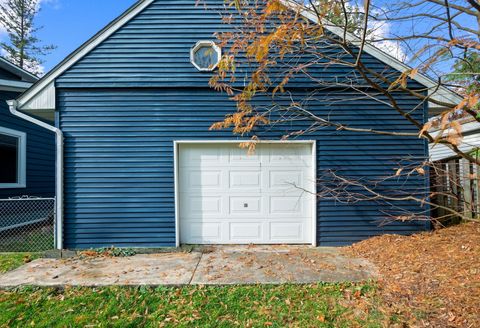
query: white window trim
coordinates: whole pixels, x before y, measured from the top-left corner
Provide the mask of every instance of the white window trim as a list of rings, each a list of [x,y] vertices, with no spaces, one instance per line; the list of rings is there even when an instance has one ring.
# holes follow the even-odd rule
[[[221,59],[222,53],[221,48],[212,41],[206,40],[201,40],[196,43],[191,49],[190,54],[190,60],[192,64],[197,70],[202,71],[211,71],[215,70],[219,63]],[[216,63],[210,67],[206,68],[199,67],[195,62],[194,57],[195,52],[200,48],[205,46],[211,46],[218,56],[218,59]]]
[[[2,134],[17,138],[19,141],[18,146],[17,171],[17,183],[0,183],[0,189],[26,188],[26,155],[27,141],[27,137],[26,133],[2,127],[0,127],[0,134]]]

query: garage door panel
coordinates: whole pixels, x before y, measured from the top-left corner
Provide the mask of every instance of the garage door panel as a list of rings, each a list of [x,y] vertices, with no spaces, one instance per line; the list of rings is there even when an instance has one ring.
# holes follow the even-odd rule
[[[270,230],[270,240],[273,242],[277,241],[282,243],[289,242],[299,242],[305,240],[304,229],[305,224],[301,222],[271,222],[269,232]]]
[[[191,213],[186,212],[185,214],[190,217],[197,213],[203,213],[207,215],[222,215],[222,197],[214,196],[197,196],[195,197],[190,197],[186,198],[186,208],[188,208]]]
[[[304,187],[305,179],[304,172],[299,170],[289,170],[271,169],[267,169],[268,183],[268,189],[291,189],[295,188]]]
[[[229,170],[229,185],[230,189],[256,189],[261,190],[262,181],[261,170],[251,170],[253,171],[245,170]]]
[[[235,220],[224,221],[220,220],[215,221],[207,220],[194,221],[181,225],[181,238],[195,244],[241,244],[256,243],[267,244],[290,243],[302,244],[309,239],[306,235],[306,226],[308,218],[301,222],[289,220],[262,220],[257,219],[237,221]]]
[[[187,167],[203,165],[216,164],[228,164],[228,157],[225,153],[225,149],[229,149],[225,145],[221,145],[217,147],[212,147],[209,145],[203,145],[199,144],[189,148],[189,152],[182,152],[179,161],[180,167]]]
[[[219,188],[223,188],[224,184],[223,180],[223,175],[221,170],[203,170],[191,169],[180,177],[180,183],[182,187],[182,190],[189,190],[193,188],[200,189]]]
[[[229,213],[235,215],[255,215],[259,216],[262,212],[262,196],[252,197],[238,196],[236,197],[230,197]]]
[[[261,160],[262,158],[260,153],[256,152],[249,154],[247,149],[242,149],[238,145],[233,148],[230,148],[229,153],[229,161],[230,165],[237,166],[246,166],[259,167],[261,164]]]
[[[206,145],[180,145],[180,158],[203,161],[201,163],[183,162],[184,166],[179,166],[179,212],[181,243],[217,244],[234,244],[257,243],[261,244],[284,243],[311,243],[312,231],[312,196],[300,188],[308,189],[312,183],[311,151],[310,146],[300,145],[289,146],[264,144],[258,145],[255,155],[248,155],[246,150],[238,148],[238,144],[221,145],[210,144]],[[200,152],[218,146],[214,151],[207,151],[205,157]]]
[[[229,241],[235,243],[250,243],[261,242],[263,238],[263,224],[259,222],[229,222]]]
[[[305,216],[304,205],[305,202],[304,197],[300,196],[301,197],[281,196],[271,196],[270,199],[270,213],[268,214],[275,215],[280,214],[298,216]]]
[[[199,242],[205,241],[211,243],[221,242],[221,222],[192,222],[188,225],[184,225],[183,228],[186,233],[186,238]]]

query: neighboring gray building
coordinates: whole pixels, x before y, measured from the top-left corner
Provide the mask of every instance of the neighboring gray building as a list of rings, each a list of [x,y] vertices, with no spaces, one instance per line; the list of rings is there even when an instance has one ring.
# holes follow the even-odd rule
[[[460,150],[466,153],[473,151],[480,148],[480,123],[475,121],[470,121],[462,124],[462,141],[459,147]],[[440,144],[430,144],[430,158],[432,162],[444,160],[456,157],[458,157],[458,155],[448,147],[444,145]],[[433,130],[430,132],[435,136],[440,132]],[[449,133],[446,130],[445,133]]]
[[[53,133],[34,124],[17,117],[11,114],[6,101],[17,97],[37,81],[37,77],[14,65],[5,59],[0,57],[0,186],[0,199],[22,196],[51,197],[55,196],[55,137]]]

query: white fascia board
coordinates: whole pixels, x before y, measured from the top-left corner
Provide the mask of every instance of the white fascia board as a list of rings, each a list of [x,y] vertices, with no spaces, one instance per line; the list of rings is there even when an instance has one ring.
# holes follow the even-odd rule
[[[18,107],[19,110],[24,110],[25,105],[29,106],[29,110],[42,109],[46,108],[34,108],[35,103],[41,104],[42,101],[37,102],[33,99],[45,89],[53,85],[54,85],[55,79],[72,66],[87,54],[113,34],[119,29],[142,11],[155,0],[141,0],[133,6],[122,15],[107,26],[79,48],[53,69],[17,99]]]
[[[18,91],[22,92],[29,88],[32,84],[32,83],[20,81],[16,81],[10,80],[0,79],[0,90],[9,91]]]
[[[445,87],[441,86],[426,75],[418,73],[412,79],[428,88],[430,93],[432,94],[432,98],[438,101],[454,104],[460,103],[463,99],[461,96]],[[363,48],[364,51],[400,72],[404,72],[413,69],[409,66],[371,44],[365,41]],[[341,38],[345,36],[347,41],[355,45],[361,46],[363,40],[349,32],[345,32],[343,28],[327,21],[323,19],[322,25],[329,31]],[[317,15],[303,5],[301,5],[293,0],[280,0],[280,2],[288,8],[295,10],[305,18],[313,22],[319,23]]]
[[[475,131],[478,133],[480,133],[480,122],[474,121],[473,122],[469,122],[464,124],[462,124],[462,132],[463,134],[470,133],[473,131]]]

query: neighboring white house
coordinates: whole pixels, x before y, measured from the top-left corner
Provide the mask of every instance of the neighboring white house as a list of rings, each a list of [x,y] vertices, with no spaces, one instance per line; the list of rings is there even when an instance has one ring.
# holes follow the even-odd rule
[[[445,208],[449,208],[457,212],[473,218],[480,216],[480,171],[478,165],[466,159],[460,157],[456,153],[446,146],[441,144],[430,144],[430,160],[435,164],[432,168],[431,173],[431,178],[432,202],[439,207],[432,206],[432,217],[449,220],[455,219],[456,215],[451,212],[445,210]],[[475,121],[462,123],[462,143],[458,146],[460,150],[466,153],[472,153],[476,150],[480,149],[480,123]],[[437,136],[440,131],[432,131],[432,135]],[[443,131],[444,136],[451,131]]]
[[[459,146],[459,149],[464,152],[468,152],[473,151],[478,148],[480,148],[480,123],[475,121],[473,122],[462,123],[462,132],[463,138],[462,142]],[[440,144],[430,144],[430,158],[432,162],[443,160],[458,156],[450,148],[444,145]],[[432,133],[435,135],[435,132]]]

